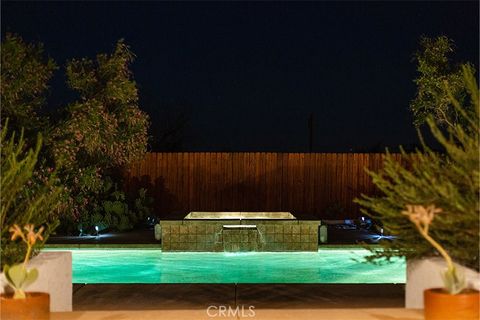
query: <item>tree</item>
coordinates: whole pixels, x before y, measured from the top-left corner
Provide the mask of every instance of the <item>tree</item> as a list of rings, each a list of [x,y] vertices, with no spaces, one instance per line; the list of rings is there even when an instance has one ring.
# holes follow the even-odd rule
[[[409,106],[414,116],[414,124],[418,127],[425,123],[428,116],[432,115],[433,119],[440,125],[454,126],[459,121],[464,118],[458,114],[458,110],[453,107],[450,94],[466,109],[472,109],[473,107],[469,102],[467,95],[467,89],[465,84],[461,65],[455,65],[451,63],[450,57],[454,52],[454,42],[450,39],[444,36],[434,38],[422,37],[420,41],[420,49],[415,55],[415,59],[417,63],[418,78],[414,80],[417,86],[417,91],[416,96]],[[469,64],[467,64],[472,71],[475,69]],[[449,89],[450,93],[447,92],[445,82]]]
[[[38,131],[43,131],[47,123],[47,119],[39,114],[45,102],[45,95],[48,88],[48,82],[57,68],[53,60],[44,56],[42,44],[29,44],[24,42],[19,36],[11,34],[7,34],[1,45],[1,84],[0,89],[2,112],[3,118],[9,118],[9,125],[11,130],[19,132],[24,128],[25,134],[35,142],[35,138]]]
[[[101,196],[105,186],[105,177],[113,174],[115,170],[143,157],[146,151],[148,138],[147,131],[149,123],[148,116],[138,107],[138,91],[129,68],[134,56],[127,45],[119,40],[112,54],[98,54],[95,62],[89,59],[73,60],[68,63],[66,70],[69,87],[78,92],[79,99],[67,107],[67,116],[56,128],[53,134],[53,151],[55,162],[63,178],[67,183],[72,194],[72,216],[74,221],[81,222],[86,228],[100,221],[92,221],[91,217],[98,217],[103,208]]]
[[[106,168],[122,166],[141,158],[146,151],[147,143],[148,116],[138,108],[138,93],[136,85],[131,76],[129,66],[134,57],[129,48],[123,41],[119,41],[112,55],[99,54],[95,63],[91,59],[72,60],[67,65],[68,86],[80,94],[80,99],[66,108],[68,115],[55,131],[56,146],[55,151],[55,158],[58,164],[64,163],[68,165],[72,163],[93,164]]]
[[[442,209],[442,213],[437,215],[431,229],[431,235],[443,245],[455,261],[477,270],[479,269],[480,159],[479,151],[480,121],[479,91],[472,69],[469,65],[462,65],[462,84],[452,91],[448,80],[444,80],[444,89],[438,92],[442,101],[444,93],[448,96],[448,103],[455,111],[445,115],[449,125],[446,130],[441,128],[434,114],[426,117],[426,121],[434,137],[444,149],[444,153],[435,152],[424,145],[424,150],[409,154],[402,152],[403,164],[395,160],[391,155],[387,154],[384,163],[384,168],[378,172],[369,172],[375,185],[382,193],[380,197],[363,196],[355,201],[363,207],[363,212],[382,222],[386,233],[398,236],[395,241],[382,243],[382,250],[372,249],[372,255],[367,259],[371,261],[398,256],[413,258],[435,255],[434,250],[415,230],[413,225],[400,213],[409,205],[434,205]],[[465,88],[467,94],[463,100],[458,100],[454,90],[459,87]]]
[[[0,219],[1,241],[1,258],[2,266],[6,264],[12,264],[20,262],[25,255],[24,248],[10,240],[9,227],[15,224],[25,225],[29,223],[46,226],[44,242],[58,225],[58,210],[61,205],[61,188],[55,173],[49,170],[44,171],[38,167],[37,162],[42,143],[41,135],[39,135],[35,148],[26,149],[23,131],[18,138],[14,132],[9,135],[7,122],[1,130],[1,189],[0,196]],[[37,249],[44,243],[37,244]]]
[[[138,90],[129,68],[134,56],[127,45],[119,40],[112,54],[98,54],[95,61],[88,59],[75,59],[68,62],[66,67],[67,85],[77,92],[79,96],[77,100],[63,108],[62,118],[50,124],[46,117],[41,116],[49,81],[56,67],[52,59],[44,58],[43,45],[26,43],[18,36],[8,34],[2,44],[1,97],[3,117],[10,118],[10,126],[19,132],[25,128],[22,140],[27,146],[35,145],[35,138],[38,132],[44,133],[44,147],[36,156],[41,164],[33,173],[39,176],[48,176],[48,169],[44,164],[55,167],[57,176],[64,186],[60,195],[63,227],[69,228],[79,223],[91,226],[96,218],[105,216],[109,200],[120,192],[109,186],[108,176],[114,176],[121,168],[142,157],[146,151],[148,138],[147,131],[149,123],[148,116],[138,107]],[[123,220],[123,226],[137,220],[139,209],[135,212],[124,210],[132,219],[125,219],[120,212],[121,219],[108,219],[112,221]]]

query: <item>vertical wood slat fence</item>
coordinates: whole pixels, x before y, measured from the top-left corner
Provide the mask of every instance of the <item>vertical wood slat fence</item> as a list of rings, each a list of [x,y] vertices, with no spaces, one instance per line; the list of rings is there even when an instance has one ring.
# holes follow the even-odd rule
[[[382,167],[384,154],[374,153],[365,154],[359,153],[238,153],[197,152],[193,153],[148,153],[143,160],[131,166],[125,173],[127,193],[135,194],[140,187],[148,188],[148,195],[154,198],[155,214],[161,217],[179,218],[191,211],[288,211],[299,217],[310,217],[336,219],[356,217],[360,214],[358,205],[352,201],[362,194],[375,194],[375,188],[364,169],[377,170]],[[401,155],[393,155],[399,159]]]

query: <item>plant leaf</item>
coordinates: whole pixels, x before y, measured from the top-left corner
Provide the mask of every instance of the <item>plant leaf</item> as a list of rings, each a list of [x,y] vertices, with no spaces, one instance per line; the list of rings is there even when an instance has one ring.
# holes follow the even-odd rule
[[[27,276],[27,270],[20,263],[9,268],[8,273],[9,276],[13,287],[18,289],[21,288]]]
[[[9,275],[9,272],[8,272],[10,268],[8,265],[4,265],[3,270],[3,272],[8,282],[12,287],[13,285],[13,283]]]
[[[23,289],[27,288],[29,286],[37,280],[39,273],[37,269],[35,268],[33,269],[31,269],[27,274],[27,276],[22,286]]]

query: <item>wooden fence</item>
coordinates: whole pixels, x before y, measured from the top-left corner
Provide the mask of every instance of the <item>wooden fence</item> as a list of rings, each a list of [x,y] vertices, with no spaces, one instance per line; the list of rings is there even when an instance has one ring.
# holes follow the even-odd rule
[[[351,201],[362,194],[375,194],[375,188],[364,169],[377,170],[382,167],[384,154],[335,153],[148,153],[144,160],[133,165],[125,172],[126,184],[126,191],[133,195],[141,187],[148,188],[148,194],[154,198],[156,214],[160,217],[178,218],[191,211],[288,211],[301,218],[310,217],[336,219],[356,217],[360,214],[359,207]]]

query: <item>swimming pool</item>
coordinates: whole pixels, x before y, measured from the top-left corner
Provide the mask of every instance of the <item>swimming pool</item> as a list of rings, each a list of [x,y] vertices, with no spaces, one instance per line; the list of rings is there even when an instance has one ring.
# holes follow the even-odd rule
[[[399,258],[390,263],[385,263],[379,266],[361,262],[364,256],[370,253],[364,249],[322,249],[317,252],[258,252],[236,253],[186,252],[163,252],[157,249],[46,249],[46,251],[71,251],[73,258],[73,283],[234,283],[393,283],[405,283],[406,275],[406,269],[405,260]]]
[[[156,249],[57,249],[46,249],[46,251],[71,251],[73,259],[73,283],[405,283],[406,271],[405,260],[399,258],[379,266],[361,262],[364,256],[370,253],[364,249],[322,249],[315,252],[258,252],[236,253],[198,252],[166,252]]]

